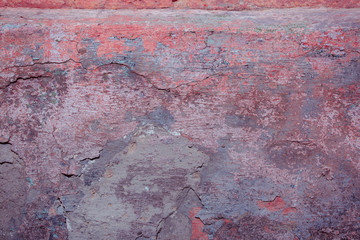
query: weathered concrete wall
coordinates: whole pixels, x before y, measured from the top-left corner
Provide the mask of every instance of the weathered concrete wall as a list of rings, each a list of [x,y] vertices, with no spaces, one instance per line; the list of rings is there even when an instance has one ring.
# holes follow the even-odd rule
[[[65,10],[3,9],[0,13],[1,36],[0,41],[0,143],[1,203],[0,238],[9,239],[360,239],[360,161],[360,9],[292,9],[236,12],[188,10]]]

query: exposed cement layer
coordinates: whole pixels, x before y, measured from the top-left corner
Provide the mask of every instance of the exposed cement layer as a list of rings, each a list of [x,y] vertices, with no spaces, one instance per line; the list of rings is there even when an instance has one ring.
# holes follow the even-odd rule
[[[302,9],[247,12],[145,10],[131,11],[49,10],[3,9],[1,13],[0,66],[0,142],[12,150],[23,163],[16,171],[24,171],[23,178],[14,188],[25,187],[25,204],[20,217],[15,225],[16,239],[80,239],[82,235],[102,239],[354,239],[360,238],[359,188],[360,152],[360,10],[306,10]],[[0,222],[8,237],[15,231],[8,228],[8,220],[3,218]],[[14,166],[16,161],[2,159],[0,167]],[[16,217],[20,211],[18,207],[12,214]]]
[[[130,142],[127,148],[123,149],[121,147],[112,149],[113,156],[106,165],[104,175],[88,187],[78,189],[83,193],[77,207],[69,209],[65,202],[68,197],[64,196],[65,211],[70,211],[67,215],[71,229],[69,235],[70,239],[133,239],[140,237],[154,239],[162,229],[161,224],[170,216],[176,213],[189,192],[197,190],[200,179],[199,171],[208,160],[208,156],[200,152],[190,144],[189,140],[180,136],[172,136],[164,130],[149,126],[136,132]],[[185,221],[183,226],[179,225],[179,229],[191,229],[191,222]],[[103,162],[102,156],[95,162]]]

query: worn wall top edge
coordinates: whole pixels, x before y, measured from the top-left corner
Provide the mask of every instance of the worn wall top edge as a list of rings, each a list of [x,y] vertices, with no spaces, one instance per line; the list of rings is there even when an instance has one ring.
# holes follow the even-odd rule
[[[188,24],[191,28],[202,27],[211,28],[212,26],[220,28],[228,24],[227,29],[232,28],[244,27],[244,24],[269,25],[275,26],[283,24],[302,24],[308,27],[314,26],[316,28],[326,28],[334,26],[339,27],[356,27],[360,26],[359,9],[307,9],[303,8],[285,9],[271,9],[259,11],[231,11],[233,12],[218,10],[209,11],[203,10],[193,10],[155,9],[140,9],[136,10],[132,9],[111,10],[79,9],[49,9],[51,10],[38,9],[34,15],[34,9],[26,8],[0,8],[0,24],[15,22],[19,24],[27,22],[55,21],[59,23],[73,22],[84,24],[105,24],[118,25],[145,24],[144,28],[151,25],[170,26],[181,25],[182,29],[187,27],[181,24]],[[59,22],[57,20],[63,21]]]
[[[164,0],[160,1],[150,0],[139,1],[121,0],[49,0],[2,0],[0,3],[0,7],[24,7],[48,9],[46,8],[55,9],[63,8],[70,9],[159,9],[163,8],[184,9],[206,9],[210,10],[214,9],[229,10],[243,10],[254,9],[277,8],[311,7],[312,8],[324,7],[333,8],[355,8],[360,7],[360,2],[355,0],[342,1],[330,0],[307,0],[303,1],[295,0],[275,0],[271,1],[263,0],[245,0],[241,1],[231,0],[210,0],[206,1],[196,0]]]

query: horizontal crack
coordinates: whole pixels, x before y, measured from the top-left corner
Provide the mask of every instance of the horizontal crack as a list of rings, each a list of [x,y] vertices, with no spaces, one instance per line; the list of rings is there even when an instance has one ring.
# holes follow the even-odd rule
[[[1,87],[0,88],[0,89],[4,89],[10,86],[10,85],[15,83],[19,81],[20,80],[27,80],[32,79],[47,78],[52,76],[49,75],[42,75],[38,76],[24,77],[18,77],[13,81],[8,82],[5,86]]]
[[[127,68],[130,72],[141,78],[145,79],[151,86],[157,90],[164,91],[168,91],[169,93],[170,89],[168,88],[161,88],[152,83],[151,80],[148,79],[148,76],[141,74],[135,71],[129,66],[125,64],[121,63],[113,62],[105,64],[104,64],[97,67],[94,69],[102,68],[100,67],[115,65]]]
[[[61,64],[65,64],[69,62],[71,62],[81,64],[81,62],[76,61],[70,58],[71,59],[64,60],[66,61],[58,62],[50,62],[52,61],[46,62],[36,62],[32,64],[25,65],[13,66],[8,67],[3,69],[4,70],[2,71],[7,70],[15,68],[23,68],[35,66],[40,65],[48,65]]]

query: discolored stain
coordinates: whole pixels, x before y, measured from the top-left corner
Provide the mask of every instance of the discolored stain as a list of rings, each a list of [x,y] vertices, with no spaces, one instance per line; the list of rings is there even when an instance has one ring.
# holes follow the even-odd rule
[[[358,82],[358,81],[360,77],[360,58],[353,58],[350,62],[343,64],[346,66],[343,66],[337,74],[335,79],[334,79],[331,81],[341,86],[359,83]]]
[[[226,115],[225,118],[225,123],[229,126],[235,128],[241,127],[246,128],[253,128],[257,127],[257,120],[255,117],[246,115],[238,115],[235,114],[231,115]]]
[[[272,220],[266,217],[252,216],[249,214],[245,214],[245,215],[233,220],[229,219],[222,219],[223,225],[214,233],[214,240],[231,239],[261,239],[265,240],[274,239],[296,239],[294,234],[290,231],[295,227],[290,224],[287,225],[277,221]]]
[[[159,106],[155,108],[155,109],[144,116],[142,116],[137,119],[142,125],[151,124],[158,127],[162,127],[169,130],[174,122],[174,117],[169,110],[162,106]]]
[[[316,164],[318,159],[323,155],[322,151],[313,143],[309,142],[287,141],[274,142],[276,143],[269,144],[266,150],[266,157],[270,162],[275,164],[275,166],[281,169],[295,170],[299,168],[305,167],[308,163],[312,165]]]

